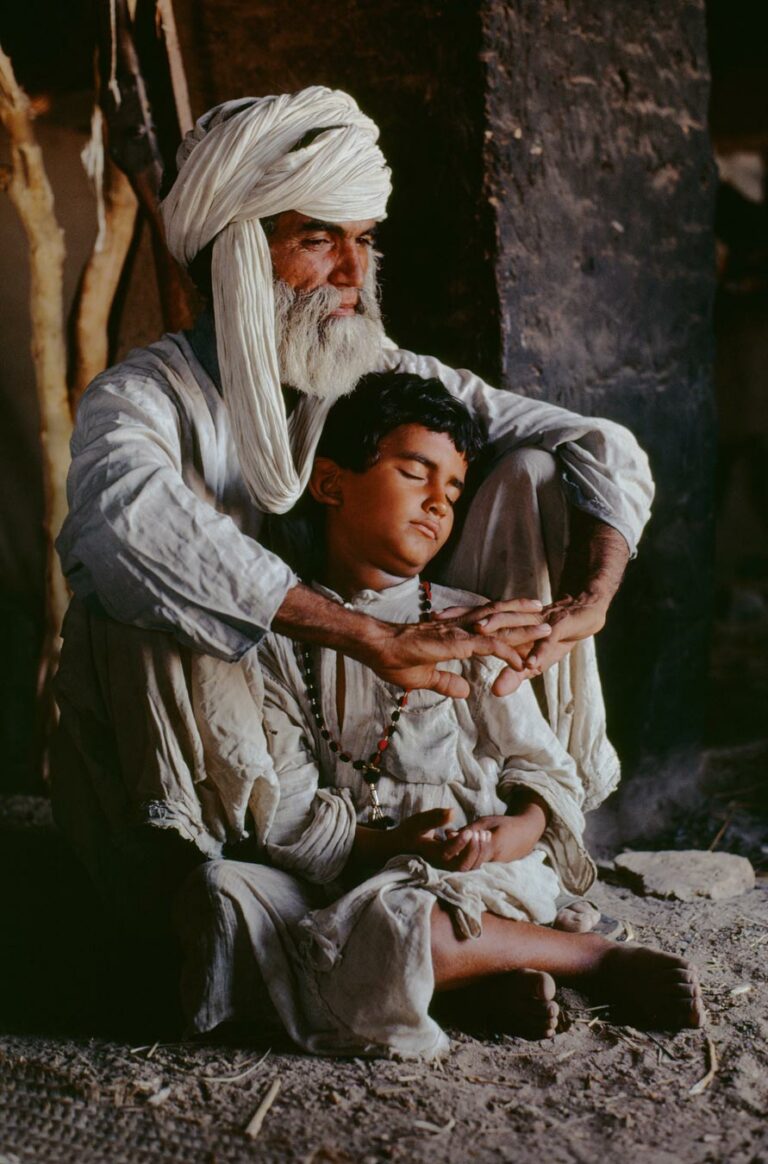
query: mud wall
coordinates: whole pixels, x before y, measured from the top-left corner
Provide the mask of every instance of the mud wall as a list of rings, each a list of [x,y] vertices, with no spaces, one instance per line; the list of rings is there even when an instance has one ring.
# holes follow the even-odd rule
[[[503,385],[588,414],[606,416],[628,425],[648,452],[658,488],[653,518],[600,645],[613,735],[631,764],[648,755],[656,761],[692,744],[698,735],[707,665],[714,447],[710,320],[714,280],[712,225],[715,178],[707,131],[708,72],[703,4],[679,0],[610,5],[564,0],[487,0],[482,9],[486,82],[486,182],[496,213],[496,270]]]

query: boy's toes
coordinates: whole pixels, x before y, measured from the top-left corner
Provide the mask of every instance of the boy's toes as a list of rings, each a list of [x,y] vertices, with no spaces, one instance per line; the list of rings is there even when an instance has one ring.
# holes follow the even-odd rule
[[[578,933],[592,932],[599,923],[601,918],[600,910],[590,902],[584,899],[578,899],[569,903],[558,911],[553,926],[556,929],[567,932]]]
[[[602,985],[606,998],[613,1006],[615,1017],[624,1016],[632,1025],[660,1029],[680,1029],[684,1027],[701,1027],[705,1021],[705,1014],[697,972],[693,966],[680,957],[644,947],[627,947],[617,946],[605,959],[605,974]]]
[[[476,1033],[489,1034],[508,1034],[531,1040],[536,1040],[553,1037],[557,1030],[559,1007],[554,1000],[556,985],[552,976],[541,970],[521,969],[483,979],[465,992],[460,1024]]]

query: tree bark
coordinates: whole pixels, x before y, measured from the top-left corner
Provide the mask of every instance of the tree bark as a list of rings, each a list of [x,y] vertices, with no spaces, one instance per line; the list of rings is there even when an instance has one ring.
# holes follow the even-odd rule
[[[32,330],[32,352],[39,405],[45,488],[45,533],[47,545],[47,593],[46,630],[40,676],[40,689],[45,690],[57,655],[58,637],[68,598],[67,587],[52,545],[66,515],[66,476],[69,463],[69,443],[72,427],[66,384],[66,352],[63,315],[63,267],[65,250],[63,233],[56,219],[53,196],[40,151],[32,128],[28,98],[17,83],[11,61],[0,48],[0,118],[8,134],[12,159],[6,188],[22,222],[30,247],[30,303]]]

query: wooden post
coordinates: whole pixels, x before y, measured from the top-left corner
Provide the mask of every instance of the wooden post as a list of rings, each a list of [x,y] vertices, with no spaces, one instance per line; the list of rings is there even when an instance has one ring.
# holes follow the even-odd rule
[[[0,119],[9,137],[12,161],[4,184],[20,218],[29,243],[30,259],[30,302],[32,333],[32,352],[39,405],[45,491],[45,530],[47,558],[46,623],[39,687],[44,696],[58,655],[58,636],[68,600],[68,589],[52,546],[66,514],[66,476],[69,463],[69,442],[72,426],[66,387],[66,353],[63,316],[63,269],[65,250],[63,233],[56,219],[53,196],[44,166],[42,154],[32,128],[28,98],[16,81],[11,61],[0,48]]]

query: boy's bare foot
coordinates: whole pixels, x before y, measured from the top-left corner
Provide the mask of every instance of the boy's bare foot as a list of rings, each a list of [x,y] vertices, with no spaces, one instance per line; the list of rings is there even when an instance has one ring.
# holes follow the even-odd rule
[[[611,1017],[617,1021],[625,1021],[637,1027],[656,1029],[677,1029],[704,1026],[705,1014],[697,972],[694,967],[683,958],[646,947],[633,945],[611,945],[604,954],[592,978],[590,994],[611,1005]]]
[[[554,1000],[556,985],[554,979],[543,970],[519,969],[487,977],[474,985],[452,993],[456,1004],[452,1010],[452,1016],[457,1025],[485,1034],[509,1034],[531,1040],[552,1038],[556,1034],[559,1011],[558,1005]],[[451,995],[443,995],[444,1001]]]
[[[586,933],[594,930],[601,920],[601,911],[594,905],[585,899],[575,899],[559,909],[552,927],[565,932],[576,933]]]

